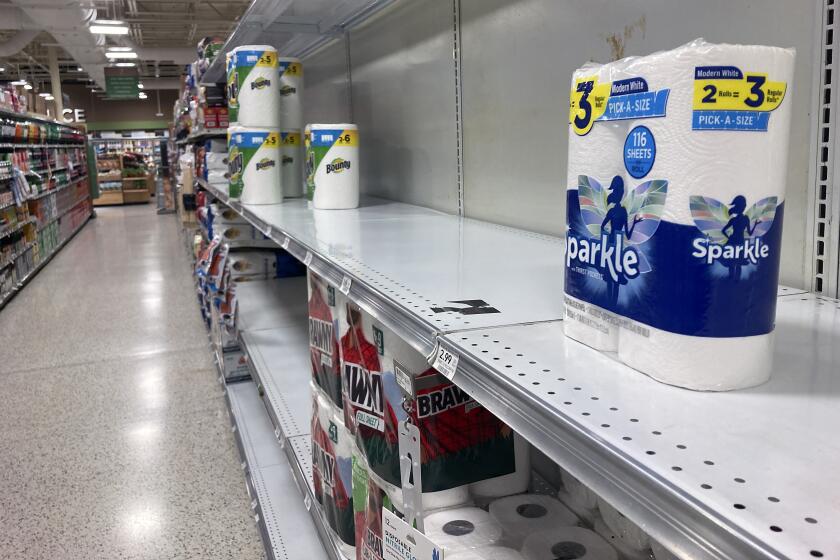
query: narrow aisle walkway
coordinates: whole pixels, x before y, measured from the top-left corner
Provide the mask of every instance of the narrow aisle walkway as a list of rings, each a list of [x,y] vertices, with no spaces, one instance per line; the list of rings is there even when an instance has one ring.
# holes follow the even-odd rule
[[[258,559],[264,555],[252,517],[237,453],[196,302],[185,251],[173,216],[157,216],[152,205],[97,209],[97,215],[0,314],[0,537],[0,559],[96,560],[135,559]]]

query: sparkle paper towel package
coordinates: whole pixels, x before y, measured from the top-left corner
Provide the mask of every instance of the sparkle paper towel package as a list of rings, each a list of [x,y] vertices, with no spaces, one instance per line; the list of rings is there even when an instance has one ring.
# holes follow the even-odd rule
[[[562,526],[575,526],[578,522],[577,516],[567,508],[558,500],[552,496],[536,494],[520,494],[499,499],[491,503],[489,507],[489,513],[499,524],[503,528],[505,544],[519,549],[528,535],[537,531]]]
[[[357,208],[359,204],[359,146],[358,127],[353,124],[310,124],[310,148],[313,169],[311,190],[307,191],[307,196],[315,209],[348,209]]]
[[[239,199],[246,204],[273,204],[282,202],[283,192],[281,181],[281,168],[280,153],[281,139],[278,130],[237,127],[229,127],[228,135],[229,194],[231,198]]]
[[[300,130],[303,126],[303,109],[302,105],[303,89],[303,67],[299,58],[279,57],[277,66],[279,81],[279,126],[284,129],[293,129]]]
[[[621,120],[629,128],[622,144],[623,171],[602,172],[598,159],[582,164],[576,181],[569,187],[565,290],[568,297],[614,313],[619,323],[618,359],[660,381],[697,390],[730,390],[762,384],[770,375],[787,159],[794,50],[771,47],[711,44],[698,40],[673,50],[615,61],[594,72],[575,73],[570,106],[570,136],[578,143],[602,127]],[[707,368],[708,357],[713,355],[723,367]]]
[[[277,127],[280,102],[280,92],[277,52],[275,48],[267,45],[245,45],[233,49],[228,65],[228,106],[230,122],[247,127]]]

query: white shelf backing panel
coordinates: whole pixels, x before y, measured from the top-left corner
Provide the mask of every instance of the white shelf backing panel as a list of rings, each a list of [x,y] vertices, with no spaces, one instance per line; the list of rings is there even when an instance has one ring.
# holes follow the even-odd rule
[[[461,357],[454,381],[552,458],[674,551],[692,558],[840,558],[840,439],[836,436],[840,418],[840,301],[808,294],[778,299],[773,376],[767,384],[751,389],[721,393],[696,392],[665,385],[563,335],[562,321],[450,334],[441,338],[441,344]]]
[[[237,325],[240,331],[248,331],[275,328],[293,325],[306,327],[308,317],[306,276],[261,281],[249,281],[237,283],[236,290],[238,305],[238,312]]]
[[[227,386],[228,401],[235,424],[237,441],[244,459],[249,493],[253,499],[252,506],[269,558],[276,560],[283,560],[291,558],[336,558],[326,553],[311,516],[300,497],[296,481],[285,453],[273,432],[273,428],[260,401],[255,384],[250,381]]]
[[[425,355],[431,354],[438,333],[540,321],[562,319],[563,239],[449,215],[416,206],[377,199],[366,199],[359,209],[337,211],[311,210],[305,200],[291,199],[276,205],[250,206],[230,201],[216,185],[206,185],[208,189],[281,245],[289,238],[288,250],[303,261],[308,251],[312,253],[311,268],[339,287],[345,275],[351,279],[350,297],[389,326]]]
[[[298,435],[306,435],[310,434],[311,398],[309,383],[311,378],[308,333],[306,321],[301,324],[293,327],[240,332],[240,339],[243,347],[248,355],[253,378],[257,381],[265,401],[265,407],[278,430],[278,436],[290,437]]]

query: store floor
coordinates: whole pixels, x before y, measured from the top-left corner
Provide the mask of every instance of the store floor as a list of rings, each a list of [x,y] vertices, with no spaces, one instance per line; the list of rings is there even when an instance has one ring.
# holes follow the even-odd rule
[[[0,314],[0,558],[89,560],[142,559],[258,559],[264,554],[253,520],[235,443],[198,310],[184,246],[178,234],[175,216],[158,216],[153,205],[97,209],[98,218],[89,223]]]

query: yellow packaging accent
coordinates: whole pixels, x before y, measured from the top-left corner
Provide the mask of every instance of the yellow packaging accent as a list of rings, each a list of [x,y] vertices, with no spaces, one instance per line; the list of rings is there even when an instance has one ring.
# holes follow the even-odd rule
[[[354,130],[344,130],[337,138],[334,143],[334,145],[339,146],[358,146],[358,131]]]
[[[787,84],[783,82],[768,81],[766,74],[754,73],[745,73],[743,79],[694,79],[693,110],[730,110],[753,111],[772,111],[780,105],[785,96]]]
[[[587,134],[595,121],[604,114],[610,94],[611,83],[598,83],[597,76],[589,76],[577,79],[570,93],[570,102],[569,121],[575,133],[579,135]]]
[[[278,65],[278,61],[275,53],[269,51],[265,51],[259,58],[255,66],[258,67],[263,67],[276,68]]]

